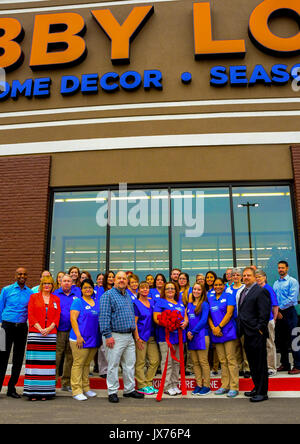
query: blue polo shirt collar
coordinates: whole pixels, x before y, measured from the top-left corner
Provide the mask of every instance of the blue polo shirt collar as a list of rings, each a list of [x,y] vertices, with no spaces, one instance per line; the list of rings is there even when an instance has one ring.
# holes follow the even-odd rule
[[[29,290],[30,288],[25,285],[24,286],[22,289],[19,284],[17,283],[19,282],[16,282],[13,284],[14,288],[18,288],[22,291],[23,290]]]

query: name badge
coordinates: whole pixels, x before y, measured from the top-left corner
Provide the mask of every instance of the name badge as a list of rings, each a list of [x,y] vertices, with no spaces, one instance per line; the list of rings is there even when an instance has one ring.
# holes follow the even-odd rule
[[[226,302],[226,299],[223,299],[220,301],[221,303]]]
[[[57,305],[54,301],[53,305],[55,309],[57,309]]]

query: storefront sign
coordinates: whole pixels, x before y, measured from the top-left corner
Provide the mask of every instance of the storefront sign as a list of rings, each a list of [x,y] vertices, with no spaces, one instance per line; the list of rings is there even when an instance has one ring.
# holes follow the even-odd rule
[[[59,84],[52,85],[52,80],[49,75],[32,79],[7,81],[0,78],[0,100],[17,99],[21,96],[41,98],[50,97],[51,88],[65,97],[80,93],[85,94],[112,93],[122,90],[131,92],[141,88],[145,90],[155,89],[161,91],[163,87],[163,72],[156,68],[142,71],[126,70],[122,73],[112,70],[108,72],[94,72],[77,75],[62,73]],[[30,52],[28,63],[32,71],[63,69],[82,63],[87,56],[87,49],[84,37],[86,30],[85,20],[80,14],[72,12],[44,14],[35,16]],[[273,34],[269,27],[270,18],[288,15],[300,23],[300,0],[264,0],[250,13],[248,33],[251,40],[259,50],[280,57],[290,57],[300,54],[300,32],[293,37],[282,38]],[[91,15],[97,24],[110,40],[111,44],[110,60],[113,65],[130,64],[130,49],[131,43],[154,13],[154,5],[134,7],[121,24],[109,9],[91,10]],[[274,64],[270,69],[258,64],[251,68],[244,64],[231,65],[229,66],[213,66],[208,73],[208,81],[213,87],[236,86],[252,86],[257,84],[270,85],[284,85],[299,77],[300,63],[290,67],[285,64]],[[229,57],[232,59],[246,56],[246,40],[214,40],[212,36],[213,32],[211,6],[209,2],[193,3],[194,60]],[[12,71],[24,63],[25,58],[22,49],[22,43],[24,32],[21,22],[15,18],[0,18],[0,67],[7,72]],[[194,80],[191,72],[182,72],[180,80],[184,85],[188,85]]]
[[[73,75],[66,75],[61,77],[59,93],[63,96],[67,97],[77,94],[89,95],[101,93],[115,93],[121,90],[132,92],[140,88],[147,90],[154,89],[160,91],[163,89],[163,78],[161,70],[146,70],[141,74],[135,71],[127,71],[120,75],[115,72],[110,72],[100,75],[96,73],[92,74],[83,74],[80,78]],[[266,86],[274,85],[281,86],[285,85],[290,81],[298,83],[300,80],[300,64],[296,64],[290,70],[287,65],[277,64],[272,67],[271,72],[269,72],[261,65],[256,65],[250,73],[246,65],[234,65],[229,67],[221,66],[216,66],[211,69],[210,74],[210,85],[214,87],[223,87],[227,85],[242,87],[253,86],[258,84],[262,84]],[[10,83],[0,81],[0,101],[10,98],[15,100],[22,96],[29,98],[43,98],[50,97],[51,91],[51,77],[44,77],[34,79],[26,79],[23,83],[18,80],[14,80]],[[182,83],[189,85],[192,81],[192,74],[185,72],[181,76]]]
[[[70,12],[64,13],[42,14],[35,17],[29,65],[32,70],[37,70],[53,68],[62,68],[81,63],[87,55],[87,51],[84,36],[86,29],[85,22],[81,14]],[[290,15],[299,21],[300,13],[300,4],[298,0],[264,0],[251,13],[249,21],[249,35],[253,43],[261,50],[276,56],[294,56],[300,54],[300,34],[287,38],[281,38],[272,33],[269,27],[269,20],[276,15]],[[121,25],[109,9],[97,10],[92,10],[91,15],[111,41],[111,63],[130,63],[130,44],[154,12],[154,5],[134,7]],[[193,3],[194,51],[196,59],[216,57],[244,57],[246,53],[245,40],[213,40],[212,35],[211,6],[209,2]],[[22,64],[24,59],[21,46],[21,42],[24,36],[24,32],[21,22],[15,18],[0,18],[0,67],[10,71],[15,69]]]

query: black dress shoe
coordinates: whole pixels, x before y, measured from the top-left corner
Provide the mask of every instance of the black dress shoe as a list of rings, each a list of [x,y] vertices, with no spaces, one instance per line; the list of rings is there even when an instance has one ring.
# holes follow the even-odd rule
[[[105,379],[107,378],[107,374],[98,375],[102,378]]]
[[[252,391],[248,391],[244,392],[244,396],[252,398],[251,397],[257,396],[256,395],[256,391],[253,389]]]
[[[21,398],[21,394],[20,396],[17,392],[7,392],[7,396],[10,397],[14,398],[15,399],[19,399]]]
[[[119,401],[118,395],[116,394],[112,394],[108,396],[108,398],[109,402],[114,403],[118,403]]]
[[[248,379],[249,378],[251,377],[251,373],[247,371],[245,371],[244,374],[244,378]]]
[[[268,396],[266,395],[256,395],[250,398],[250,402],[259,402],[263,401],[268,400]]]
[[[123,397],[131,397],[136,399],[140,399],[144,398],[144,394],[138,392],[134,390],[135,391],[133,391],[129,393],[123,394]]]
[[[290,366],[286,366],[282,364],[277,368],[277,372],[288,371],[292,370],[291,369]]]

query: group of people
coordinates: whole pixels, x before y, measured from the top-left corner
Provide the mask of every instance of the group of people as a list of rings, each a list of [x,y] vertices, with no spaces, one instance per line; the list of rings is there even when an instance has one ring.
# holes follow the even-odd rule
[[[25,268],[19,267],[16,271],[16,280],[13,284],[3,288],[0,295],[0,322],[5,332],[5,347],[0,348],[0,391],[3,384],[12,347],[13,351],[12,369],[6,395],[16,398],[20,397],[15,388],[21,371],[26,349],[25,365],[24,394],[30,401],[55,398],[57,382],[61,372],[61,389],[72,392],[73,399],[81,401],[97,396],[90,388],[89,379],[90,369],[93,362],[100,376],[106,379],[109,403],[119,402],[119,370],[122,370],[124,387],[122,396],[142,399],[146,395],[155,395],[158,391],[153,385],[153,380],[158,371],[162,372],[166,365],[165,393],[171,396],[180,395],[179,381],[180,365],[179,336],[182,336],[185,348],[185,367],[187,375],[194,373],[197,385],[191,394],[198,396],[210,394],[210,378],[221,370],[221,386],[214,394],[235,398],[239,392],[239,376],[252,377],[254,389],[245,393],[253,403],[268,399],[268,377],[279,371],[287,371],[291,374],[300,374],[300,352],[292,344],[297,335],[298,316],[295,307],[298,303],[299,287],[297,280],[288,275],[288,263],[281,260],[278,264],[279,277],[272,287],[267,282],[266,273],[253,266],[244,269],[228,268],[223,277],[218,277],[214,271],[196,275],[196,283],[191,286],[188,274],[178,269],[172,269],[169,280],[160,272],[155,276],[148,274],[142,282],[133,272],[115,272],[98,273],[95,285],[89,271],[81,271],[75,265],[66,272],[59,272],[55,281],[48,270],[42,271],[39,285],[31,289],[26,284],[28,276]],[[160,322],[162,312],[177,310],[182,315],[182,321],[179,327],[168,335],[178,361],[170,357],[165,327]],[[291,345],[294,365],[290,368],[289,351]],[[277,348],[282,361],[277,369],[276,363]]]

